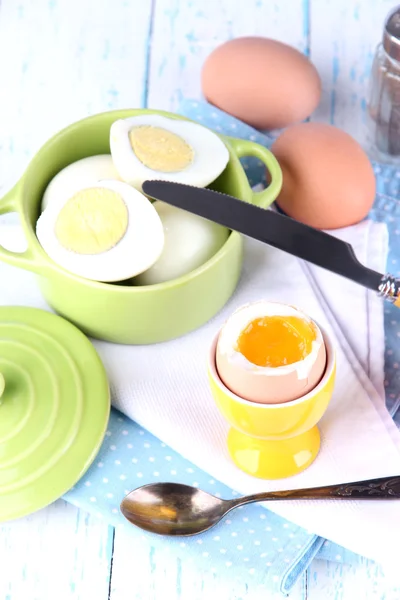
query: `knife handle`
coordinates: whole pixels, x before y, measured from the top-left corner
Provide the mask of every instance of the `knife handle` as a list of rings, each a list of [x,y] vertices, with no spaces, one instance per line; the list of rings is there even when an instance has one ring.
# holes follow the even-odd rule
[[[387,273],[382,279],[378,289],[378,295],[393,304],[400,309],[400,279],[397,278]]]

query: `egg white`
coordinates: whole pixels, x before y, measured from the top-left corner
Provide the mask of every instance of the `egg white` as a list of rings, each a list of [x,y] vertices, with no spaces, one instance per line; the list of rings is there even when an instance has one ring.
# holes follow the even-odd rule
[[[149,269],[136,277],[134,283],[140,285],[151,285],[171,280],[184,275],[199,267],[212,257],[222,246],[226,241],[229,235],[228,229],[206,219],[160,201],[155,201],[153,205],[160,217],[164,228],[165,242],[161,256]]]
[[[47,207],[49,203],[66,194],[71,196],[82,188],[96,181],[107,180],[121,180],[119,174],[114,165],[111,154],[104,154],[86,157],[70,164],[57,173],[47,186],[43,196],[41,209],[42,211]]]
[[[205,187],[215,180],[224,170],[229,160],[229,151],[219,136],[202,125],[188,121],[168,118],[160,115],[147,114],[116,121],[112,124],[110,131],[110,147],[113,160],[121,179],[140,190],[143,182],[147,180],[167,180],[201,187]],[[193,161],[183,170],[175,172],[164,172],[154,170],[144,165],[135,154],[130,143],[129,132],[133,127],[146,125],[163,128],[181,137],[194,151]]]
[[[81,190],[90,189],[94,187],[112,190],[121,196],[127,208],[128,214],[128,226],[123,238],[112,248],[98,254],[87,255],[76,253],[62,246],[56,236],[55,229],[57,218],[61,210],[71,197],[70,193],[65,192],[52,202],[48,206],[40,216],[36,225],[37,238],[44,250],[54,262],[68,271],[84,278],[104,282],[113,282],[126,280],[148,269],[160,257],[164,244],[164,232],[162,222],[153,205],[144,195],[122,181],[108,181],[94,182],[79,189]]]
[[[235,311],[226,322],[221,331],[218,342],[218,352],[239,369],[251,372],[255,375],[281,376],[296,371],[299,380],[307,379],[312,368],[316,361],[320,349],[324,344],[322,333],[315,323],[316,333],[316,339],[312,341],[311,351],[304,359],[290,364],[277,367],[260,366],[250,362],[247,358],[236,349],[237,342],[242,332],[253,320],[268,316],[297,317],[311,324],[312,320],[306,315],[292,306],[268,301],[259,301],[254,303],[244,305]]]

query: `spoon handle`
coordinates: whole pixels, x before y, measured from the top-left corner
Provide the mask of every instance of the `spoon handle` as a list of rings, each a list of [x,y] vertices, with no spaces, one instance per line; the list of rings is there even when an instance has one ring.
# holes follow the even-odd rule
[[[269,492],[260,493],[243,497],[233,501],[234,505],[237,506],[253,502],[273,500],[298,499],[400,499],[400,476],[393,476],[341,484],[301,489]]]

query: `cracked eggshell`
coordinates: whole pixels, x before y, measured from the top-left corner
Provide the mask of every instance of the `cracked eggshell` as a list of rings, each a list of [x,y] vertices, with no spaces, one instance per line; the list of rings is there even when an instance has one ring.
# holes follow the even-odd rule
[[[216,365],[219,376],[226,387],[242,399],[263,404],[278,404],[299,399],[317,386],[324,373],[326,365],[326,350],[322,334],[317,324],[304,313],[292,306],[273,302],[261,301],[243,306],[233,313],[222,328],[218,339],[216,351]],[[237,341],[241,333],[252,320],[266,316],[291,316],[298,317],[313,325],[316,332],[316,337],[312,344],[311,352],[303,359],[294,363],[277,367],[262,367],[249,362],[245,356],[236,350]]]

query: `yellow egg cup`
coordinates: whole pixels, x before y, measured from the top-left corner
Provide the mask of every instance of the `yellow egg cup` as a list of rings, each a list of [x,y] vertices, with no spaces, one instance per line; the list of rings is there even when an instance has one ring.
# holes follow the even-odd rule
[[[326,347],[327,361],[325,372],[319,384],[309,393],[296,400],[280,404],[262,404],[248,401],[236,395],[227,388],[221,380],[216,369],[216,349],[219,332],[217,334],[210,349],[208,361],[208,373],[212,394],[219,410],[231,426],[227,439],[228,450],[233,461],[242,471],[261,479],[278,479],[296,475],[311,465],[317,456],[320,448],[320,435],[317,424],[325,413],[333,393],[336,370],[335,351],[331,340],[327,333],[320,327]]]

